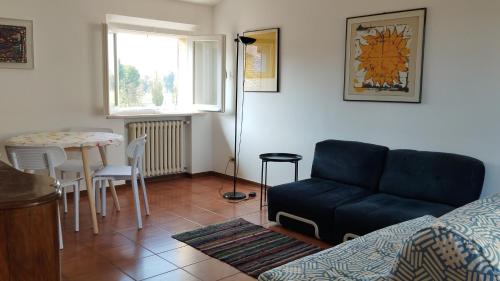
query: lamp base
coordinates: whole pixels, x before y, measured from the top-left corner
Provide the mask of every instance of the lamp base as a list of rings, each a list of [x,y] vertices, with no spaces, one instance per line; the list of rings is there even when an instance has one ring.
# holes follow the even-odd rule
[[[229,200],[242,200],[246,198],[246,194],[241,192],[226,192],[228,193],[224,193],[223,198]]]

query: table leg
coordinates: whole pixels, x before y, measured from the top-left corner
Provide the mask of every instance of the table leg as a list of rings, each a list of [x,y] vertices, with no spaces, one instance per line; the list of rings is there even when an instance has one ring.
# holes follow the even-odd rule
[[[299,161],[295,162],[295,181],[298,181],[298,162]]]
[[[89,147],[81,147],[82,160],[83,164],[83,168],[85,179],[87,190],[88,199],[89,203],[92,221],[93,227],[93,233],[96,234],[99,232],[98,227],[96,211],[95,203],[94,198],[95,200],[95,195],[93,189],[91,174],[89,163],[88,155]]]
[[[264,202],[268,203],[267,202],[267,171],[268,167],[267,167],[268,162],[266,160],[265,165],[265,172],[264,189]]]
[[[120,206],[116,191],[115,187],[111,179],[110,181],[109,179],[108,184],[109,184],[113,199],[114,205],[117,211],[120,211]],[[108,165],[107,156],[104,147],[100,146],[99,145],[99,150],[102,162],[104,166]]]
[[[262,211],[263,203],[263,175],[264,165],[264,161],[262,161],[261,168],[261,172],[260,189],[260,208]]]

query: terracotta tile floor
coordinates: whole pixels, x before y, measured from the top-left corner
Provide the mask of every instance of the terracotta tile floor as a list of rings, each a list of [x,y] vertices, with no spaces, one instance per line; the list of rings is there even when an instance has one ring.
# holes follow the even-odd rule
[[[92,235],[91,223],[86,196],[81,199],[80,232],[74,233],[72,196],[69,196],[69,212],[63,216],[64,248],[61,252],[63,281],[87,280],[98,281],[129,280],[172,281],[211,280],[240,281],[255,280],[230,266],[212,258],[189,246],[172,238],[171,235],[239,217],[308,242],[324,247],[328,245],[309,237],[286,230],[268,221],[266,207],[260,212],[259,197],[238,203],[230,203],[220,198],[219,191],[222,184],[225,191],[229,191],[232,186],[230,181],[214,176],[206,176],[193,179],[183,178],[148,184],[151,214],[147,217],[143,215],[144,228],[138,232],[136,226],[131,188],[126,186],[118,188],[118,195],[122,209],[119,213],[114,209],[110,194],[107,199],[108,211],[107,217],[99,219],[100,234]],[[237,188],[242,192],[259,191],[256,186],[240,183]]]

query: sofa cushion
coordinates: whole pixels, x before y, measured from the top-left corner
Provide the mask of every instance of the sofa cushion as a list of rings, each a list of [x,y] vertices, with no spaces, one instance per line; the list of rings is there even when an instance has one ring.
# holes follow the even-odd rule
[[[372,190],[376,190],[383,168],[388,148],[383,146],[358,142],[333,140],[326,140],[316,144],[311,176],[321,178],[358,186]]]
[[[314,221],[318,225],[320,237],[325,240],[330,240],[333,233],[333,229],[334,209],[341,205],[372,194],[370,191],[359,187],[317,178],[309,179],[273,187],[268,190],[268,214],[270,220],[275,221],[277,213],[281,211]],[[281,223],[296,230],[304,232],[310,232],[311,228],[309,225],[298,224],[284,218]],[[296,229],[301,225],[300,229]]]
[[[416,151],[412,150],[391,150],[388,154],[384,171],[380,180],[379,191],[404,197],[448,204],[454,206],[461,206],[479,198],[482,188],[485,170],[483,163],[476,159],[470,157],[446,153]]]
[[[403,198],[391,195],[381,193],[366,197],[356,202],[343,205],[337,208],[335,212],[335,242],[342,242],[343,237],[346,233],[350,233],[358,235],[363,235],[381,228],[426,215],[430,215],[438,217],[454,209],[452,206],[448,205],[412,199]]]

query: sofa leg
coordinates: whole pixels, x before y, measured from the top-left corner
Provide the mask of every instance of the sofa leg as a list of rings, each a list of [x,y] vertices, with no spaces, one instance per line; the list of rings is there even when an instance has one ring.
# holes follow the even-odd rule
[[[290,218],[301,222],[306,223],[313,226],[314,228],[315,233],[315,237],[318,239],[320,239],[319,233],[319,229],[317,225],[314,221],[304,218],[291,214],[281,211],[277,213],[276,217],[276,221],[278,224],[282,224],[280,222],[280,216],[282,216]]]
[[[359,235],[354,234],[350,233],[346,233],[343,238],[343,242],[347,242],[346,241],[354,239],[359,237]]]

